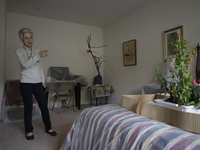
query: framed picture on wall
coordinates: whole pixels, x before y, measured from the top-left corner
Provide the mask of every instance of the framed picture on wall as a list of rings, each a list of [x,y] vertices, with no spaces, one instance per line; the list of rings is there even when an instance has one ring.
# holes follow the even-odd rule
[[[164,61],[167,61],[167,58],[172,55],[175,55],[175,53],[171,44],[167,44],[170,43],[173,41],[179,40],[182,36],[183,39],[183,26],[178,26],[178,27],[164,31],[163,34],[163,40],[164,56]]]
[[[136,39],[132,40],[124,42],[123,43],[123,56],[124,66],[130,66],[135,65],[137,64],[136,53]]]

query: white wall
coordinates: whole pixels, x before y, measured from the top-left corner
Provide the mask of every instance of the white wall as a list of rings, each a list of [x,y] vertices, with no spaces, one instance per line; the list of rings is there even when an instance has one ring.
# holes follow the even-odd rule
[[[76,24],[22,15],[11,13],[7,13],[7,29],[6,38],[7,42],[6,47],[6,79],[15,79],[19,78],[19,66],[16,58],[14,54],[15,49],[22,46],[17,36],[18,30],[23,27],[28,27],[32,28],[35,34],[35,46],[41,49],[50,49],[49,57],[44,59],[43,63],[45,75],[47,75],[48,69],[49,67],[54,65],[63,66],[68,66],[73,74],[84,75],[88,80],[90,85],[92,85],[93,77],[97,74],[91,56],[87,54],[86,38],[91,32],[92,36],[92,45],[98,46],[104,44],[109,45],[103,49],[106,59],[113,68],[114,69],[109,68],[108,65],[104,64],[104,83],[113,86],[115,90],[110,99],[109,97],[109,103],[119,103],[123,94],[141,94],[141,90],[143,85],[154,82],[155,71],[156,67],[164,68],[166,64],[163,59],[162,32],[169,29],[182,25],[184,26],[184,37],[190,41],[190,46],[195,47],[200,40],[200,23],[199,19],[200,9],[199,10],[200,0],[154,0],[131,13],[119,19],[105,27],[104,29],[100,28]],[[123,66],[123,51],[122,46],[123,42],[127,41],[135,38],[137,42],[137,66]],[[89,103],[90,101],[86,88],[82,88],[82,103]],[[192,72],[195,72],[195,65],[193,64]],[[98,50],[100,54],[101,55],[101,50]]]
[[[5,62],[5,14],[6,10],[5,5],[5,0],[0,0],[0,121],[1,119],[1,106],[3,98],[4,87],[5,73],[5,64],[4,66]]]
[[[41,18],[29,16],[13,13],[7,12],[7,17],[6,28],[7,26],[6,35],[7,42],[6,45],[6,80],[15,79],[20,79],[20,70],[19,66],[18,61],[15,55],[15,49],[22,47],[22,44],[18,37],[18,30],[24,27],[28,27],[32,29],[34,33],[34,46],[42,50],[49,49],[48,57],[42,59],[44,72],[45,76],[47,76],[49,67],[54,66],[60,66],[69,67],[70,72],[76,75],[82,75],[86,77],[89,83],[89,85],[93,85],[93,79],[97,74],[92,57],[87,52],[88,48],[86,43],[88,35],[91,34],[92,36],[91,45],[98,46],[103,45],[103,28],[89,26],[71,23]],[[81,104],[86,104],[90,103],[90,96],[87,91],[87,87],[83,87],[81,91]],[[103,49],[99,49],[97,55],[102,56],[103,54]],[[103,75],[103,65],[101,72]],[[49,100],[50,102],[53,98]]]
[[[200,11],[200,0],[154,0],[133,12],[117,20],[104,28],[104,44],[109,45],[103,50],[109,63],[115,68],[111,69],[106,65],[104,65],[104,69],[105,83],[113,86],[115,90],[112,96],[109,101],[109,103],[119,103],[121,99],[121,95],[128,94],[141,94],[141,90],[143,85],[153,83],[154,79],[155,71],[156,67],[164,68],[166,64],[163,60],[162,32],[175,27],[182,25],[184,26],[184,38],[191,42],[188,44],[192,47],[196,47],[200,40],[200,21],[199,17]],[[137,56],[137,66],[123,66],[123,54],[122,43],[131,40],[136,38]],[[193,64],[191,72],[195,72],[195,64]]]

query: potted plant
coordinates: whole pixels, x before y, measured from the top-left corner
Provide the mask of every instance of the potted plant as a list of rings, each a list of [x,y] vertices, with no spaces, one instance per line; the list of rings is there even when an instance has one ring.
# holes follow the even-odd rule
[[[164,78],[163,73],[157,67],[156,72],[155,79],[162,89],[165,89],[166,91],[170,96],[168,100],[174,103],[178,104],[178,106],[183,105],[187,106],[192,105],[197,105],[197,103],[200,107],[200,102],[199,97],[200,99],[200,93],[196,94],[200,89],[193,85],[194,81],[194,79],[192,82],[192,75],[196,75],[195,74],[190,72],[190,68],[189,67],[194,60],[193,61],[193,56],[197,56],[197,53],[195,48],[189,51],[188,41],[181,38],[180,39],[167,44],[171,44],[176,55],[170,56],[168,61],[173,61],[171,60],[175,59],[174,64],[174,69],[175,70],[171,71],[171,75],[166,78]]]
[[[105,62],[107,63],[110,68],[112,68],[108,63],[107,61],[102,58],[104,57],[99,57],[93,54],[93,50],[92,52],[91,48],[101,48],[106,46],[108,45],[98,46],[100,47],[95,47],[90,45],[91,38],[91,34],[90,34],[87,39],[87,42],[89,50],[86,51],[89,53],[90,53],[94,61],[94,62],[98,75],[94,77],[94,84],[97,85],[102,85],[102,77],[100,73],[100,68],[102,63]]]

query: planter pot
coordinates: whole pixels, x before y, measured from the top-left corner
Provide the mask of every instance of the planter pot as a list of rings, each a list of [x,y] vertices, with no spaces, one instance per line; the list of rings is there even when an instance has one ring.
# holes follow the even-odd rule
[[[193,105],[187,106],[181,105],[179,108],[178,104],[173,103],[165,101],[167,99],[156,99],[154,100],[158,106],[160,106],[172,109],[181,111],[190,113],[199,114],[200,114],[200,109],[198,109]]]
[[[102,76],[100,74],[94,77],[94,84],[97,84],[102,85]]]

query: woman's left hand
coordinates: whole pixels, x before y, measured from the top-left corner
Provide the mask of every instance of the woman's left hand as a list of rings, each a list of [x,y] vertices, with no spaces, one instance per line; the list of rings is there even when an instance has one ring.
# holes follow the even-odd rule
[[[46,88],[45,83],[42,83],[43,87]]]

